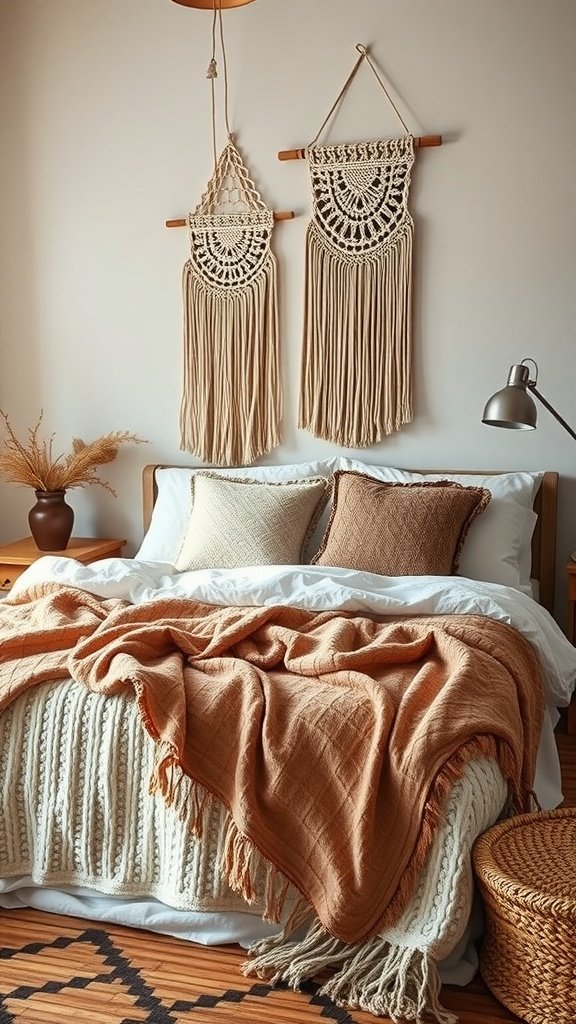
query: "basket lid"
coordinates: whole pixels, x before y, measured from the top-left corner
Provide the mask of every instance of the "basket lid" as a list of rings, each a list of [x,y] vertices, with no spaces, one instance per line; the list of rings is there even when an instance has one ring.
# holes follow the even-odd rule
[[[563,901],[557,910],[576,914],[576,807],[557,810],[520,815],[499,822],[480,837],[473,848],[474,866],[481,880],[492,888],[505,889],[508,897],[544,901],[551,906],[558,901]]]

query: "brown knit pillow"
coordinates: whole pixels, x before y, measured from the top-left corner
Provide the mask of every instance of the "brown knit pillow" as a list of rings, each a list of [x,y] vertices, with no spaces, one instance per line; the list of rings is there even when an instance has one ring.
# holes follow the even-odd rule
[[[320,549],[314,559],[316,563],[372,572],[389,576],[414,575],[451,575],[457,571],[460,552],[467,532],[474,519],[490,503],[490,491],[480,487],[469,487],[448,481],[404,484],[380,482],[369,476],[351,471],[337,471],[334,475],[334,496],[332,513]]]

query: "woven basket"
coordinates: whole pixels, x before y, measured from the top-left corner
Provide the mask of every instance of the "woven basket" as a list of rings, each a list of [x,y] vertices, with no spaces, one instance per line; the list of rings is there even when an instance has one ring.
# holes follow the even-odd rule
[[[520,815],[500,822],[478,839],[473,850],[473,862],[486,909],[487,929],[480,959],[481,974],[493,994],[508,1008],[531,1024],[576,1024],[576,807],[554,811]]]

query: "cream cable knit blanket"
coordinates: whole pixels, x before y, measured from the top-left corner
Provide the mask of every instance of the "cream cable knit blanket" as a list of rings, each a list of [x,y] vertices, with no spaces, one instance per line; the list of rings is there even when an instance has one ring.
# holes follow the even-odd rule
[[[71,681],[38,687],[21,695],[0,716],[0,877],[31,875],[35,882],[49,885],[76,884],[118,896],[151,895],[176,908],[203,911],[247,910],[245,902],[228,887],[221,865],[228,814],[214,801],[206,805],[203,840],[192,836],[193,801],[185,798],[191,781],[183,776],[183,818],[160,797],[147,793],[154,762],[154,744],[142,727],[134,702],[125,696],[102,697]],[[469,851],[476,836],[494,822],[506,799],[507,789],[497,765],[485,758],[471,762],[453,789],[426,865],[412,898],[397,924],[379,937],[378,958],[379,995],[392,1019],[419,1020],[427,1008],[443,1023],[455,1019],[439,1006],[435,964],[449,953],[463,933],[471,907],[472,881]],[[286,943],[286,965],[277,975],[292,983],[306,976],[306,943]],[[250,910],[261,913],[266,870],[256,872],[256,900]],[[246,966],[249,970],[263,960],[273,940],[264,940],[259,958]],[[382,938],[388,945],[389,971],[383,970]],[[293,893],[284,911],[287,916],[297,900]],[[324,991],[338,1000],[338,991],[327,984]]]

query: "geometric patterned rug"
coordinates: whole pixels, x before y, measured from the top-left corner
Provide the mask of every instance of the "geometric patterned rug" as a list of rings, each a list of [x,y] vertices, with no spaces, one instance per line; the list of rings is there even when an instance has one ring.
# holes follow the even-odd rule
[[[244,977],[239,969],[247,954],[236,947],[199,947],[132,929],[86,926],[86,921],[35,912],[31,916],[42,919],[42,929],[32,921],[23,932],[19,912],[0,912],[0,1024],[56,1024],[74,1018],[94,1024],[271,1024],[310,1024],[315,1021],[362,1024],[376,1020],[365,1013],[352,1013],[317,995],[319,985],[307,983],[299,993]],[[19,922],[18,933],[26,941],[8,945],[13,933],[13,922]],[[31,939],[34,931],[43,933],[40,939]]]
[[[318,995],[319,986],[313,982],[304,984],[298,993],[280,986],[273,988],[255,978],[246,978],[239,969],[246,958],[246,951],[236,946],[204,946],[138,929],[97,923],[26,908],[22,910],[0,910],[0,1024],[331,1024],[387,1024],[389,1018],[376,1018],[362,1011],[349,1011]],[[446,986],[440,998],[444,1006],[459,1015],[461,1024],[509,1024],[519,1019],[494,999],[478,978],[464,990]]]

